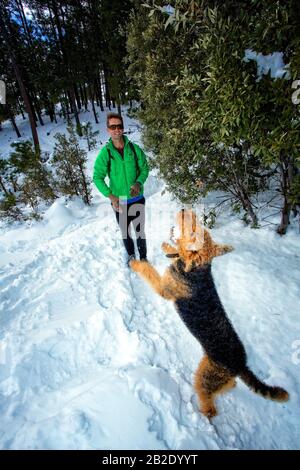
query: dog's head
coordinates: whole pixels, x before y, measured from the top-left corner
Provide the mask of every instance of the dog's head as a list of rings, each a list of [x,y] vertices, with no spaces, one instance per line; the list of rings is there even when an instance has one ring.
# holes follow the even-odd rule
[[[222,255],[233,250],[232,246],[218,244],[213,241],[207,229],[198,223],[196,214],[191,210],[186,210],[182,209],[177,215],[177,234],[175,229],[172,234],[173,240],[178,249],[178,257],[184,261],[185,265],[185,271],[189,271],[197,267],[211,262],[214,257]]]

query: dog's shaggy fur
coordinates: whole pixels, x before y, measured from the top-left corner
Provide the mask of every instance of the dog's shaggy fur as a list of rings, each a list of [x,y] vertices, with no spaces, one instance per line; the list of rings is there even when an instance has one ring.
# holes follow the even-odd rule
[[[211,262],[213,258],[232,251],[232,246],[218,244],[213,241],[208,231],[196,223],[196,216],[194,212],[182,210],[178,215],[177,220],[181,234],[173,246],[164,242],[162,248],[168,257],[174,258],[173,262],[162,277],[149,262],[135,260],[130,262],[131,268],[147,281],[157,293],[169,300],[173,300],[181,318],[190,331],[198,340],[206,353],[196,372],[194,385],[201,404],[201,410],[209,419],[217,414],[214,400],[217,395],[235,386],[235,377],[239,376],[250,388],[266,398],[282,402],[288,400],[289,394],[282,388],[269,386],[260,381],[248,368],[245,349],[227,317],[217,293],[211,271]]]

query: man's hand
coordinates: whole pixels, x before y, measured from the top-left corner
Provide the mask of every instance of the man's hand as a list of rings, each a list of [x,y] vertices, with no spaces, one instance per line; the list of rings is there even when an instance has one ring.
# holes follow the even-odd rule
[[[122,213],[122,210],[120,206],[119,199],[119,198],[111,194],[109,197],[109,198],[111,201],[112,205],[115,211],[116,210],[118,212]]]
[[[131,186],[130,191],[130,195],[133,197],[138,196],[139,192],[140,194],[141,187],[140,183],[136,182],[138,183],[135,183],[135,184]]]

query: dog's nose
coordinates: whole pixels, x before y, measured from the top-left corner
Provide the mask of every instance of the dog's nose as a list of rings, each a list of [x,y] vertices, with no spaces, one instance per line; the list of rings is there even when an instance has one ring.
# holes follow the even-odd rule
[[[182,208],[181,211],[182,215],[184,212],[184,208]]]

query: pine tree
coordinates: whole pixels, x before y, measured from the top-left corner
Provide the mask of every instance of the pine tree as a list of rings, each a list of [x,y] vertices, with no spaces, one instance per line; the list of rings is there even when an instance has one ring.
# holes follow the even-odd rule
[[[88,152],[89,151],[95,148],[97,144],[97,140],[96,137],[99,133],[99,131],[94,131],[92,130],[92,126],[90,122],[85,123],[84,121],[82,124],[82,131],[84,140],[86,140],[88,148]]]
[[[17,204],[17,200],[14,194],[10,192],[6,194],[0,200],[0,218],[8,222],[26,220],[26,218],[20,209]]]
[[[13,185],[17,202],[29,205],[36,215],[37,213],[38,205],[40,201],[44,201],[47,203],[52,202],[56,197],[53,187],[53,180],[50,172],[40,158],[40,152],[37,153],[33,148],[31,141],[27,141],[23,142],[16,142],[11,145],[14,150],[11,154],[9,159],[10,175],[10,181],[15,182]]]
[[[54,148],[53,159],[53,164],[56,170],[57,178],[57,186],[59,191],[66,195],[71,196],[77,195],[81,197],[86,204],[90,204],[91,200],[91,185],[89,180],[85,175],[87,155],[86,151],[80,148],[78,139],[73,126],[69,125],[67,129],[69,133],[69,137],[59,133],[55,135],[57,141]]]
[[[11,154],[9,160],[0,160],[0,170],[2,174],[0,178],[1,207],[0,209],[2,217],[9,220],[26,220],[28,217],[26,207],[29,206],[32,212],[28,216],[37,219],[42,218],[39,214],[39,203],[44,201],[47,203],[52,202],[56,196],[53,189],[53,183],[51,174],[44,163],[40,160],[40,153],[35,151],[30,140],[23,142],[16,142],[11,145],[14,150]]]

